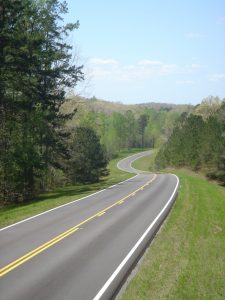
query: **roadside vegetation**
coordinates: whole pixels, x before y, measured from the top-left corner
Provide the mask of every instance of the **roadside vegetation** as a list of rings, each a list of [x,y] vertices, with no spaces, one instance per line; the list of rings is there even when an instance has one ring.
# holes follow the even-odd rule
[[[107,154],[110,159],[122,149],[125,148],[131,149],[137,147],[146,148],[144,147],[152,148],[159,147],[168,138],[172,131],[175,122],[183,111],[189,107],[184,106],[172,108],[162,106],[158,109],[152,108],[150,103],[147,107],[140,105],[121,105],[95,99],[85,99],[77,97],[73,97],[66,102],[62,109],[68,113],[76,109],[77,112],[72,119],[67,122],[68,129],[80,126],[94,129],[97,134],[100,138],[100,140],[105,149]]]
[[[180,191],[173,208],[160,231],[156,236],[151,246],[146,252],[145,256],[136,275],[131,281],[122,296],[122,300],[159,299],[224,299],[225,243],[225,176],[225,103],[216,97],[208,97],[190,113],[183,113],[175,123],[174,129],[168,139],[152,157],[144,157],[134,162],[132,166],[138,169],[165,172],[172,172],[180,178]]]
[[[56,171],[62,172],[64,162],[70,155],[67,143],[69,135],[64,126],[65,122],[73,116],[74,112],[67,114],[61,112],[60,108],[66,100],[66,90],[75,87],[79,81],[83,80],[82,66],[71,64],[72,48],[65,40],[71,32],[79,27],[79,22],[63,24],[63,17],[67,11],[67,3],[56,0],[37,1],[31,0],[19,1],[4,0],[1,4],[0,15],[0,37],[1,41],[0,60],[0,205],[7,205],[11,203],[19,203],[29,201],[34,198],[39,192],[49,188],[53,181]]]
[[[183,111],[190,110],[191,106],[166,104],[125,105],[108,103],[94,98],[69,97],[79,82],[84,80],[83,66],[78,63],[72,64],[74,53],[72,47],[68,42],[70,34],[79,27],[79,22],[65,24],[63,20],[67,10],[67,5],[65,1],[53,0],[38,1],[32,0],[3,0],[0,11],[0,37],[1,41],[0,62],[0,207],[5,207],[9,205],[20,205],[36,199],[44,192],[66,187],[75,183],[89,184],[99,181],[102,176],[107,174],[107,165],[110,160],[116,157],[123,148],[131,149],[137,147],[158,147],[169,137],[175,122]]]
[[[174,173],[180,178],[180,188],[178,197],[167,219],[152,243],[145,256],[135,276],[131,281],[121,298],[122,300],[179,299],[202,299],[206,300],[217,299],[224,299],[225,241],[225,188],[215,182],[207,180],[203,175],[199,175],[187,169],[172,169],[167,171]]]
[[[225,191],[223,186],[225,182],[225,100],[210,96],[197,106],[149,103],[151,104],[126,105],[99,100],[94,97],[88,99],[76,96],[68,97],[79,82],[84,80],[83,66],[79,64],[72,64],[72,46],[66,42],[71,32],[79,28],[79,22],[64,24],[62,19],[67,12],[67,3],[57,0],[36,1],[32,0],[3,0],[0,6],[0,38],[1,42],[0,59],[0,228],[71,201],[83,197],[134,176],[117,169],[116,164],[120,159],[148,148],[153,149],[151,155],[134,162],[133,166],[138,169],[148,171],[160,171],[165,168],[181,168],[173,170],[179,177],[181,181],[180,193],[168,220],[155,240],[140,270],[121,299],[222,299],[224,294],[224,250]],[[200,171],[209,178],[220,181],[220,185],[201,176]]]
[[[155,158],[157,154],[158,150],[159,149],[152,149],[151,152],[151,154],[147,156],[144,156],[136,160],[132,163],[132,167],[133,167],[139,170],[146,171],[150,172],[149,171],[153,172],[155,169]]]
[[[195,171],[203,171],[209,178],[218,180],[225,185],[225,102],[216,97],[210,97],[204,100],[200,105],[196,106],[191,114],[183,113],[176,123],[172,133],[168,140],[160,149],[156,159],[156,165],[159,169],[170,166],[179,167],[186,166]]]
[[[127,151],[129,150],[124,150],[119,153],[117,158],[110,161],[109,164],[109,175],[101,178],[99,182],[95,183],[85,184],[79,184],[67,186],[60,188],[54,190],[54,191],[42,194],[38,197],[32,201],[18,205],[19,204],[12,204],[8,206],[1,208],[0,213],[0,228],[14,223],[29,217],[45,211],[58,206],[86,196],[117,183],[125,180],[131,178],[133,174],[124,172],[118,169],[117,166],[118,161],[130,155],[137,153],[142,150],[138,148]]]

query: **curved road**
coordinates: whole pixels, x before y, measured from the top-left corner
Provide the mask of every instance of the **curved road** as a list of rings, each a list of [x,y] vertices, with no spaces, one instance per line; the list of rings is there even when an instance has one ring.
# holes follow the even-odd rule
[[[110,299],[114,296],[125,277],[159,227],[169,211],[175,198],[178,189],[179,181],[175,175],[169,174],[154,174],[144,173],[136,175],[130,179],[89,196],[51,210],[0,230],[0,300],[7,300],[69,300]],[[136,155],[118,163],[119,168],[138,173],[140,172],[132,168],[130,163],[138,157]]]
[[[152,151],[150,150],[146,151],[144,151],[133,155],[126,158],[118,162],[117,166],[120,170],[125,171],[131,173],[139,174],[142,173],[146,173],[146,171],[142,171],[134,168],[132,167],[132,163],[136,160],[142,157],[150,155]]]

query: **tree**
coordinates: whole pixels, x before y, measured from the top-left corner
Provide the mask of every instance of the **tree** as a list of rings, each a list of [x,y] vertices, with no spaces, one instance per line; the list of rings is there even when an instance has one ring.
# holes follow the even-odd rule
[[[67,115],[62,113],[60,109],[65,100],[65,92],[66,88],[75,86],[78,81],[82,79],[82,66],[71,65],[71,47],[65,41],[65,37],[74,29],[78,28],[79,23],[62,25],[62,15],[67,12],[66,4],[56,0],[35,1],[31,0],[5,0],[0,2],[0,79],[0,117],[1,123],[0,138],[1,142],[0,167],[0,202],[29,200],[34,196],[38,183],[42,182],[44,188],[50,166],[59,167],[59,156],[66,156],[66,151],[63,140],[67,136],[62,128],[65,122],[72,114]]]
[[[196,106],[195,113],[195,114],[200,115],[202,116],[204,120],[210,117],[211,117],[215,116],[220,107],[222,103],[222,102],[219,97],[216,97],[210,96],[202,100],[201,104]]]
[[[107,171],[106,167],[108,162],[106,158],[106,154],[104,149],[100,143],[100,139],[96,134],[93,129],[89,128],[81,127],[77,127],[72,134],[70,144],[70,158],[69,163],[67,169],[67,173],[69,178],[72,183],[81,182],[81,183],[94,182],[98,182],[101,176],[106,175]]]
[[[182,114],[178,120],[172,134],[171,135],[168,140],[161,148],[156,158],[156,164],[159,168],[163,168],[167,166],[186,166],[190,167],[195,171],[201,169],[205,172],[207,176],[214,179],[218,179],[225,184],[225,135],[224,133],[225,129],[224,125],[225,115],[225,108],[224,103],[211,115],[204,119],[199,115],[194,115]]]
[[[126,122],[126,120],[123,114],[116,112],[114,112],[112,118],[113,116],[113,125],[116,135],[116,142],[119,152],[123,146],[124,147],[125,147],[127,140]]]
[[[146,114],[141,114],[138,120],[139,130],[140,135],[141,133],[141,143],[143,149],[144,147],[144,137],[145,129],[148,123],[148,115]]]
[[[127,110],[125,114],[126,123],[126,127],[125,129],[127,133],[127,140],[128,146],[127,144],[128,149],[134,147],[135,147],[137,138],[137,123],[134,116],[133,112],[131,110]]]

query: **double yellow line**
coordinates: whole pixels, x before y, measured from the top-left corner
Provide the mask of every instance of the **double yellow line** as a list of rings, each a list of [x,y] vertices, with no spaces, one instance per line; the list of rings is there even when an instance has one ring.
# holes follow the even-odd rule
[[[78,231],[80,226],[88,222],[97,217],[99,217],[103,215],[107,211],[117,205],[121,205],[124,201],[134,195],[155,180],[157,176],[158,175],[154,174],[153,178],[146,183],[142,186],[128,195],[102,210],[88,218],[71,228],[52,239],[29,252],[23,256],[13,261],[4,267],[0,269],[0,277],[2,277],[11,271],[27,261],[36,256],[50,247],[64,239],[75,232]]]

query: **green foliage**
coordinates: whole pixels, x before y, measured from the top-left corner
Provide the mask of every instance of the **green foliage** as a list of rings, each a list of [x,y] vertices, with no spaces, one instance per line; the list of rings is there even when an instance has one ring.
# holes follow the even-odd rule
[[[29,200],[35,195],[36,191],[47,187],[47,178],[51,167],[59,167],[60,158],[66,155],[64,144],[65,133],[62,128],[66,119],[71,116],[61,113],[60,108],[65,101],[65,89],[76,85],[77,81],[82,80],[82,73],[81,68],[70,64],[71,48],[64,40],[70,31],[78,27],[78,23],[73,24],[61,25],[62,15],[67,12],[66,4],[56,0],[37,1],[31,0],[16,1],[0,0],[0,7],[0,105],[0,203],[17,202]]]
[[[106,175],[107,171],[106,167],[108,162],[106,158],[106,154],[103,147],[101,146],[99,138],[93,129],[89,128],[81,127],[77,127],[73,132],[71,136],[70,149],[70,158],[68,161],[68,165],[67,172],[70,180],[73,184],[78,182],[83,183],[92,182],[98,182],[101,176]]]
[[[68,112],[77,107],[77,112],[74,118],[67,123],[68,127],[81,126],[88,127],[94,129],[100,137],[101,144],[105,146],[108,158],[111,159],[117,155],[121,150],[125,148],[129,149],[137,147],[152,148],[156,147],[157,149],[171,135],[174,124],[176,120],[179,116],[182,110],[178,112],[173,109],[162,109],[148,108],[136,105],[124,105],[116,103],[112,103],[95,99],[95,101],[77,97],[67,102],[63,109]]]
[[[200,115],[202,116],[204,120],[209,119],[207,118],[215,116],[220,108],[221,104],[221,101],[219,97],[216,97],[210,96],[202,100],[201,104],[197,105],[195,110],[195,114]]]
[[[145,129],[148,123],[148,115],[146,114],[141,114],[139,118],[138,119],[138,126],[139,132],[141,135],[141,143],[143,149],[144,146],[144,137]]]
[[[220,300],[224,299],[224,279],[225,259],[224,255],[225,237],[223,228],[225,224],[225,188],[214,182],[211,182],[194,173],[189,170],[184,169],[176,170],[173,169],[169,171],[179,176],[180,182],[179,194],[173,207],[167,218],[153,242],[143,259],[135,275],[131,280],[127,288],[121,298],[121,300],[143,300],[166,299],[170,300],[213,299]]]
[[[33,200],[19,205],[12,204],[4,207],[0,209],[0,228],[14,223],[37,214],[66,203],[76,200],[113,185],[132,177],[133,174],[122,171],[117,168],[118,161],[132,154],[138,153],[142,149],[133,149],[129,150],[125,150],[121,151],[116,159],[110,161],[108,166],[110,173],[109,175],[105,176],[97,183],[69,185],[57,188],[52,191],[46,192],[41,194]]]
[[[225,130],[225,102],[216,111],[213,115],[211,114],[205,120],[199,115],[192,115],[182,114],[175,126],[172,134],[166,143],[161,148],[156,158],[156,164],[159,168],[163,168],[167,166],[188,166],[195,170],[202,169],[209,177],[223,181],[225,184],[225,138],[224,134]]]

